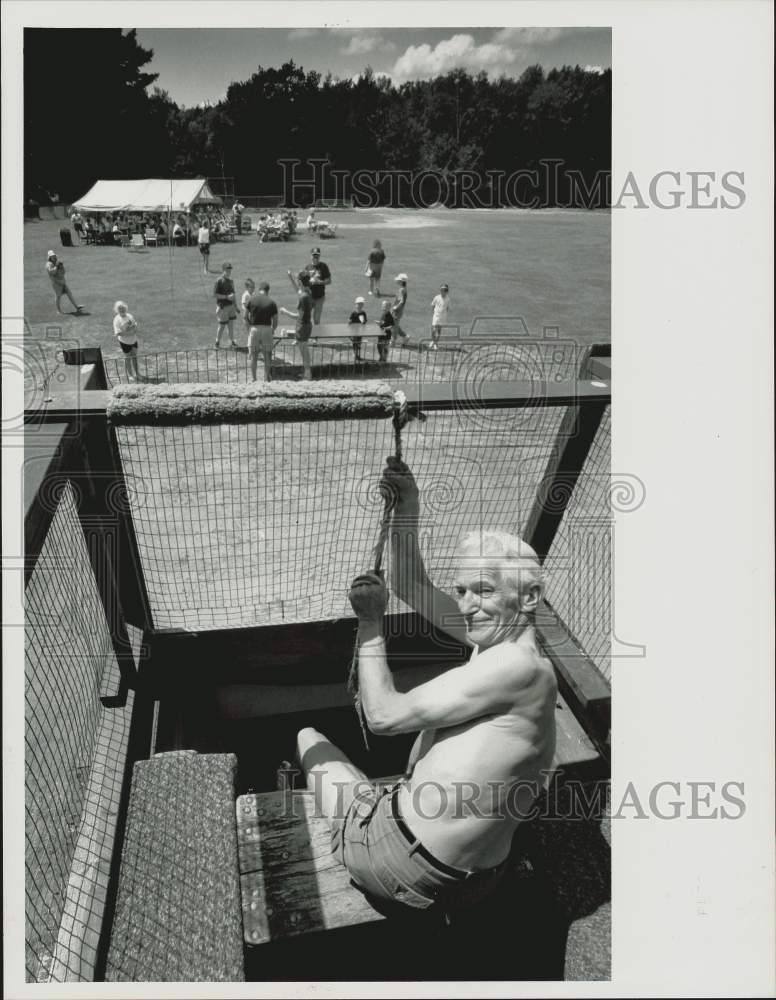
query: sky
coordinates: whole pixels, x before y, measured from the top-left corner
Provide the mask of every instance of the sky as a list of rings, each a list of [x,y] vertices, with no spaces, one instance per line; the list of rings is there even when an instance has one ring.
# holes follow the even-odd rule
[[[377,73],[387,74],[397,83],[434,76],[461,67],[473,73],[485,70],[491,75],[519,76],[527,66],[539,63],[547,69],[566,64],[600,68],[611,67],[611,33],[609,28],[480,28],[295,28],[252,29],[137,29],[139,44],[154,51],[153,61],[144,69],[160,74],[155,85],[165,89],[179,105],[191,106],[223,99],[230,82],[247,80],[259,67],[278,67],[291,59],[306,71],[315,70],[342,78],[355,77],[368,65]]]

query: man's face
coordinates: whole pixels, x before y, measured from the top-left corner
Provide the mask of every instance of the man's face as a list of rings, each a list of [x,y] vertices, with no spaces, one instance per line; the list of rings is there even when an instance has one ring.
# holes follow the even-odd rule
[[[471,642],[481,648],[487,648],[512,638],[520,607],[519,596],[513,582],[504,576],[499,568],[486,558],[474,557],[460,560],[454,579],[454,595],[461,613],[464,617],[468,636]]]

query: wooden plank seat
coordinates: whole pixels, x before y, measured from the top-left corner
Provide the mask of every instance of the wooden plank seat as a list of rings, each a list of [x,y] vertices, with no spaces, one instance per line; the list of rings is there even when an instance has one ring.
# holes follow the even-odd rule
[[[366,924],[385,919],[351,882],[348,872],[331,854],[331,835],[328,820],[318,813],[311,792],[302,789],[242,795],[237,799],[236,811],[244,935],[246,945],[257,946],[293,936]],[[559,698],[556,711],[557,749],[554,763],[556,770],[600,761],[600,757],[563,700]],[[524,858],[515,860],[515,871],[531,870]],[[399,776],[389,779],[376,779],[375,784],[393,783]]]
[[[231,982],[244,980],[240,892],[234,806],[237,759],[231,754],[200,755],[192,750],[159,754],[135,764],[122,855],[115,912],[106,966],[106,981],[210,981]]]

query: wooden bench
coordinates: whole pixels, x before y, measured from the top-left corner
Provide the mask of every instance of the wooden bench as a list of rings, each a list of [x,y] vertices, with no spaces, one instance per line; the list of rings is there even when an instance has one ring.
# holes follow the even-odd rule
[[[243,795],[237,799],[236,810],[244,937],[246,945],[255,946],[302,934],[366,924],[385,919],[351,882],[347,871],[332,855],[329,822],[317,812],[312,792],[297,790]],[[558,698],[556,712],[557,746],[554,764],[556,770],[599,761],[599,755],[562,698]]]

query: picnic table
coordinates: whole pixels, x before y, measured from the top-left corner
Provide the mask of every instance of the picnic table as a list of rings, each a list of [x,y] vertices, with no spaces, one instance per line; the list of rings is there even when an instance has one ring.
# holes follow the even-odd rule
[[[386,334],[375,320],[365,324],[331,323],[313,325],[310,339],[325,343],[336,341],[350,340],[354,337],[375,339]],[[295,338],[295,327],[277,327],[275,337],[277,341],[288,337]]]

